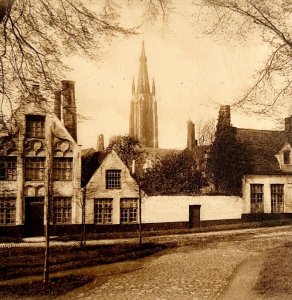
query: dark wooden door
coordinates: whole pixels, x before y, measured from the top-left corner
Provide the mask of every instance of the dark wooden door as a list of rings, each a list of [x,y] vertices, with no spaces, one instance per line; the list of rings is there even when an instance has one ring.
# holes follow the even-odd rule
[[[200,227],[200,213],[201,205],[190,205],[189,208],[189,228]]]
[[[28,236],[43,236],[44,234],[44,198],[42,197],[26,197],[25,200],[26,205],[25,208],[25,235]]]

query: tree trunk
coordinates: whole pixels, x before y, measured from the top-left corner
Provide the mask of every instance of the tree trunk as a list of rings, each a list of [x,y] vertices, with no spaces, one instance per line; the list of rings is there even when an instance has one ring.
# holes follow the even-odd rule
[[[139,244],[141,247],[142,243],[142,221],[141,216],[142,218],[142,214],[141,201],[142,203],[141,196],[141,189],[139,184],[139,202],[138,206],[139,214]]]
[[[83,248],[86,246],[86,187],[84,187],[84,189],[82,191],[82,205],[81,203],[82,211],[82,227],[80,243],[80,247]]]

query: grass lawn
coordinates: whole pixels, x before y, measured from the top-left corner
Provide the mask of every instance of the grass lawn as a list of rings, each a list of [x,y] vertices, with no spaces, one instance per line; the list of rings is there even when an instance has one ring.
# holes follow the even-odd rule
[[[287,243],[285,246],[273,249],[269,252],[263,268],[260,274],[259,278],[257,282],[256,287],[257,292],[263,295],[268,296],[272,296],[283,295],[283,297],[288,295],[292,295],[292,286],[291,282],[292,274],[292,243]]]
[[[170,246],[145,243],[141,247],[137,244],[106,245],[100,246],[87,246],[83,249],[76,247],[52,247],[50,250],[50,272],[57,272],[84,267],[95,266],[101,264],[107,264],[145,257],[153,254],[165,249]],[[16,279],[24,276],[39,275],[43,274],[44,252],[44,248],[10,248],[10,249],[0,249],[0,280]],[[73,289],[79,287],[95,278],[91,276],[79,276],[69,275],[69,277],[54,278],[50,284],[49,289],[44,289],[41,281],[27,282],[19,284],[0,285],[0,298],[8,295],[19,296],[52,295],[60,295]]]

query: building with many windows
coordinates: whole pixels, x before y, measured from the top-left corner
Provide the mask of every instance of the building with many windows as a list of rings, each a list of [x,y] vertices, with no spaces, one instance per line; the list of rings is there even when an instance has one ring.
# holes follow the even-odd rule
[[[79,204],[80,198],[81,163],[80,149],[77,143],[76,112],[74,82],[68,81],[62,81],[62,91],[57,93],[53,104],[50,99],[44,99],[39,90],[39,86],[34,86],[32,92],[25,100],[25,105],[20,106],[16,113],[12,132],[1,130],[0,141],[0,235],[33,236],[43,235],[45,221],[46,209],[49,205],[51,218],[52,232],[66,231],[66,225],[80,222]]]

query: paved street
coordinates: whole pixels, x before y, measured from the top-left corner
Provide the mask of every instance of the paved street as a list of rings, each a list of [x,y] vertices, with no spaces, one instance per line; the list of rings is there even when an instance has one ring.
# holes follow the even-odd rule
[[[264,261],[264,255],[267,250],[281,245],[292,240],[292,226],[258,229],[243,231],[223,232],[166,237],[162,237],[159,241],[179,241],[181,247],[168,250],[160,255],[147,258],[137,262],[137,268],[132,266],[130,270],[120,269],[119,264],[109,266],[115,271],[103,276],[97,272],[97,277],[93,283],[58,298],[59,299],[158,299],[229,299],[231,294],[234,299],[263,299],[254,294],[251,288],[256,279],[261,267],[260,261]],[[239,266],[243,268],[245,273],[251,273],[250,280],[245,289],[239,288],[235,285],[241,285],[243,279],[237,276],[237,270],[241,270]],[[198,247],[198,240],[201,241]]]

